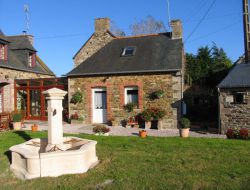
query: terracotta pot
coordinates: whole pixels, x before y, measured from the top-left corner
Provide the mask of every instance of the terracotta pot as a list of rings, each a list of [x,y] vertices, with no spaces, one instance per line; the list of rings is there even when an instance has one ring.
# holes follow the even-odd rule
[[[147,136],[147,132],[143,130],[141,131],[139,131],[139,136],[142,138],[146,138]]]
[[[150,129],[151,127],[151,121],[145,121],[145,129]]]
[[[185,138],[189,136],[189,132],[190,128],[180,128],[179,130],[180,134],[180,138],[181,137]]]
[[[159,129],[163,129],[163,121],[162,120],[158,120],[157,127]]]
[[[34,132],[38,130],[38,126],[39,125],[35,124],[34,125],[33,124],[31,128],[33,132]]]
[[[16,130],[20,130],[21,128],[21,126],[22,122],[13,122],[13,129]]]

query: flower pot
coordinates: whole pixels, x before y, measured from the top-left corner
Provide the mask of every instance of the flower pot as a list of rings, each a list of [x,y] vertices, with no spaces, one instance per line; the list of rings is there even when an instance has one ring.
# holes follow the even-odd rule
[[[13,129],[16,130],[20,130],[21,128],[21,126],[22,122],[13,122]]]
[[[157,127],[159,130],[163,129],[163,121],[162,120],[158,120]]]
[[[150,129],[151,127],[151,121],[145,121],[145,129]]]
[[[32,131],[34,132],[38,130],[38,126],[39,125],[35,124],[31,126]]]
[[[141,131],[139,131],[139,137],[144,138],[146,138],[147,134],[147,132],[143,130]]]
[[[181,137],[185,138],[189,136],[189,132],[190,128],[180,128],[179,130],[180,134],[180,138]]]

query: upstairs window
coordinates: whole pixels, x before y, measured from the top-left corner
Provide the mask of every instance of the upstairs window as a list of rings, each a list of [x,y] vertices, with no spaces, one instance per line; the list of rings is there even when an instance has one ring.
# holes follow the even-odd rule
[[[123,49],[122,56],[131,56],[135,55],[136,47],[132,46],[128,47],[127,47]]]
[[[29,53],[28,62],[28,66],[30,67],[34,67],[35,66],[35,62],[36,54],[34,53]]]
[[[5,60],[6,62],[7,58],[7,45],[1,44],[0,45],[0,60]]]
[[[132,103],[138,107],[138,87],[126,87],[125,90],[125,104]]]

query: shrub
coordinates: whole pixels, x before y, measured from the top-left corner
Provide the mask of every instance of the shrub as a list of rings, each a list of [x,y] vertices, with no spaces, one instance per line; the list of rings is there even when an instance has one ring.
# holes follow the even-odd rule
[[[249,130],[245,128],[238,129],[236,128],[228,128],[226,134],[227,138],[230,139],[248,139],[249,137]]]
[[[132,112],[136,105],[133,103],[126,103],[128,104],[124,105],[124,109],[128,112]]]
[[[185,117],[181,118],[180,122],[181,128],[190,128],[191,124],[189,119],[187,118],[183,118]]]
[[[153,120],[158,120],[163,118],[166,114],[167,113],[163,110],[158,108],[151,108],[151,114],[153,118]]]
[[[13,116],[12,120],[14,121],[12,122],[21,122],[22,118],[22,114],[20,113],[15,113]]]
[[[78,116],[77,112],[76,112],[70,116],[70,119],[73,120],[78,120],[79,118],[79,114]]]
[[[153,92],[152,93],[150,96],[150,98],[154,100],[154,99],[158,99],[163,97],[164,95],[164,91],[162,90],[158,90]]]
[[[97,125],[93,128],[93,132],[96,133],[107,133],[111,130],[103,125]]]
[[[241,139],[248,139],[249,137],[249,130],[246,128],[241,128],[239,131],[239,135]]]
[[[81,92],[79,91],[77,92],[74,94],[73,94],[70,102],[74,104],[82,102],[82,98],[83,96]]]
[[[150,109],[145,109],[141,114],[142,119],[146,122],[148,122],[152,120],[152,113]]]

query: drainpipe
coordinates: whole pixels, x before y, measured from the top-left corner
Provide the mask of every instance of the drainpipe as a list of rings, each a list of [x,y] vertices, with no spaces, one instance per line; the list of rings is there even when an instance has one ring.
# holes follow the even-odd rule
[[[221,89],[217,88],[218,96],[218,122],[219,132],[221,135],[221,121],[220,108],[220,90]]]

